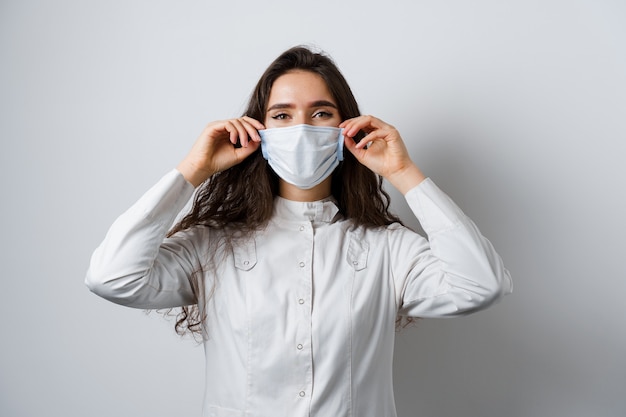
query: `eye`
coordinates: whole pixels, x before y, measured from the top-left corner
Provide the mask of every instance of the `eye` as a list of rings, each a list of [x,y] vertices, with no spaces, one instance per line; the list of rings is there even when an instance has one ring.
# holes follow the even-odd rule
[[[333,117],[333,114],[329,112],[321,110],[315,113],[314,113],[313,117],[316,118],[320,118],[325,119]]]
[[[272,116],[271,115],[272,119],[279,120],[283,120],[287,118],[288,118],[288,114],[284,113],[281,113],[277,114]]]

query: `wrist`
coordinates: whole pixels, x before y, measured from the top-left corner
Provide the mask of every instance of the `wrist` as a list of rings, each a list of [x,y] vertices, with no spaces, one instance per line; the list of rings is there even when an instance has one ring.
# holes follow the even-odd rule
[[[386,178],[394,187],[404,195],[410,190],[418,185],[427,178],[415,164],[411,163],[411,164],[402,169],[395,172]]]
[[[197,187],[210,177],[212,174],[205,170],[199,169],[193,162],[186,160],[182,160],[176,168],[183,176],[187,181],[195,187]]]

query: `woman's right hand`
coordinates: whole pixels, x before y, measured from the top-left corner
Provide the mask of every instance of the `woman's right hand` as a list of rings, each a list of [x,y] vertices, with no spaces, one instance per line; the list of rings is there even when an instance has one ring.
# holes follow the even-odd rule
[[[240,118],[211,122],[204,130],[193,146],[189,153],[177,167],[187,181],[196,187],[209,178],[214,173],[225,170],[239,163],[256,151],[260,145],[261,140],[258,130],[265,129],[264,125],[255,119],[245,116]],[[238,140],[242,147],[234,147]]]

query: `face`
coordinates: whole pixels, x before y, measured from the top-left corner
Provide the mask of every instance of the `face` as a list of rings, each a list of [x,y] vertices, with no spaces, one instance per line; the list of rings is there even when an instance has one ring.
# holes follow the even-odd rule
[[[318,75],[309,71],[297,70],[286,73],[276,79],[271,89],[264,124],[266,128],[286,127],[301,124],[336,127],[342,122],[336,103],[323,79]]]

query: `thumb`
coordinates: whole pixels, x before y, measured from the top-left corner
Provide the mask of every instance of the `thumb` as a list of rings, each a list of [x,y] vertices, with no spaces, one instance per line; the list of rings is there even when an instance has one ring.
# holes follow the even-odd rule
[[[258,150],[260,146],[260,142],[253,141],[249,141],[246,147],[243,146],[238,148],[235,148],[235,154],[238,161],[239,162],[243,161],[245,159],[251,155],[256,151]]]
[[[353,138],[346,136],[344,136],[344,145],[355,157],[358,161],[362,163],[363,159],[364,159],[366,150],[361,148],[357,148],[356,143]]]

